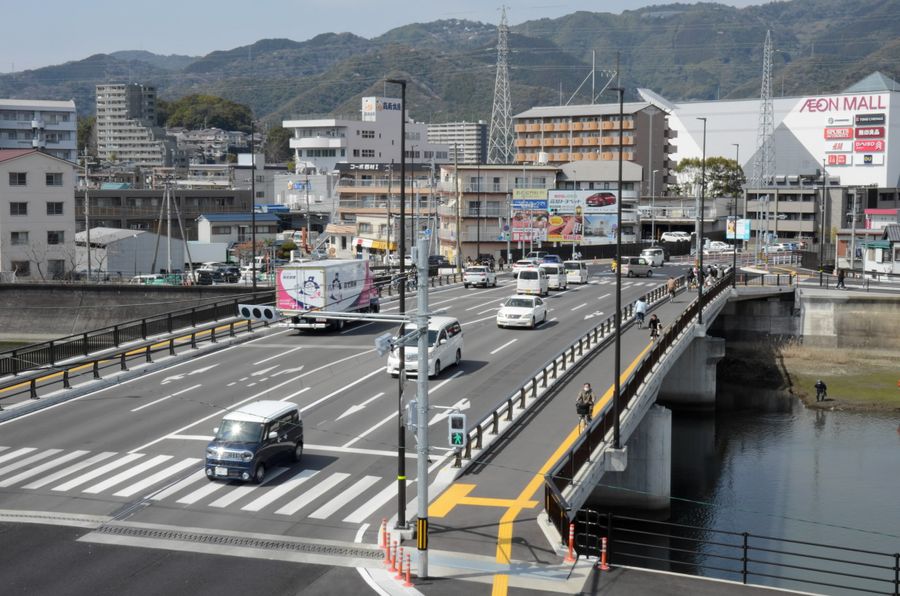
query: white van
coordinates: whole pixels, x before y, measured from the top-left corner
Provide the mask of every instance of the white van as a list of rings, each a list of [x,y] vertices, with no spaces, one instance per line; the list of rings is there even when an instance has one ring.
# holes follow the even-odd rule
[[[548,279],[548,289],[559,290],[563,290],[567,289],[567,278],[566,271],[561,264],[546,263],[539,266],[539,269],[543,270],[546,274]]]
[[[516,294],[536,294],[542,296],[546,296],[549,292],[549,281],[545,269],[538,267],[533,267],[520,270],[517,276]]]
[[[463,333],[459,322],[455,317],[441,316],[430,317],[428,332],[428,377],[438,376],[444,368],[453,364],[459,366],[463,347]],[[399,350],[403,348],[405,356],[405,369],[408,374],[418,374],[418,339],[412,339],[405,343],[405,347],[393,346],[388,356],[387,369],[390,374],[396,378],[399,374]],[[396,337],[401,337],[417,328],[416,324],[407,324],[397,332]]]
[[[586,262],[575,260],[568,260],[563,263],[566,273],[568,283],[581,284],[586,284],[588,280],[588,270]]]
[[[662,267],[665,259],[665,254],[662,248],[646,248],[641,251],[640,256],[648,261],[649,264],[653,267]]]

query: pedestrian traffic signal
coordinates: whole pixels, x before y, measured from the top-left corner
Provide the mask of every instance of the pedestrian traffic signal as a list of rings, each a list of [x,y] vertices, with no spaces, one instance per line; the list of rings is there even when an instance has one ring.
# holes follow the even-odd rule
[[[453,413],[448,415],[448,440],[450,448],[461,448],[465,446],[466,424],[466,415],[459,413]]]

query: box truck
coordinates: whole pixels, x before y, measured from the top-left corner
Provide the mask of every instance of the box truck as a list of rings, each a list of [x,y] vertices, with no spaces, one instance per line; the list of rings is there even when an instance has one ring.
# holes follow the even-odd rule
[[[331,259],[298,263],[289,263],[276,268],[276,309],[286,320],[289,327],[295,329],[342,329],[347,321],[315,317],[316,311],[340,312],[379,312],[378,293],[368,261],[356,260]]]

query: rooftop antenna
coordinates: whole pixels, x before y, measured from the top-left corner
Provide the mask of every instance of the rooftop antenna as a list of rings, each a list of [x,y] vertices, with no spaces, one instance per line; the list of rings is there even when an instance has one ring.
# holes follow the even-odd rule
[[[498,28],[497,65],[491,121],[489,130],[488,153],[488,164],[502,164],[511,163],[513,155],[512,112],[510,94],[508,63],[508,27],[506,15],[506,7],[504,4],[501,8],[501,20]]]

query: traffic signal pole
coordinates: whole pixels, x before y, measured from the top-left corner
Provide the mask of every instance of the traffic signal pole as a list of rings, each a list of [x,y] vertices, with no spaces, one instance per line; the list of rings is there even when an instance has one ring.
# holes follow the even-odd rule
[[[428,298],[428,240],[423,236],[417,239],[418,277],[417,325],[419,333],[418,343],[417,382],[417,511],[416,531],[418,562],[417,560],[418,577],[423,578],[428,576],[428,558],[427,554],[428,542],[428,437],[428,347],[429,343],[428,330],[429,317]]]

